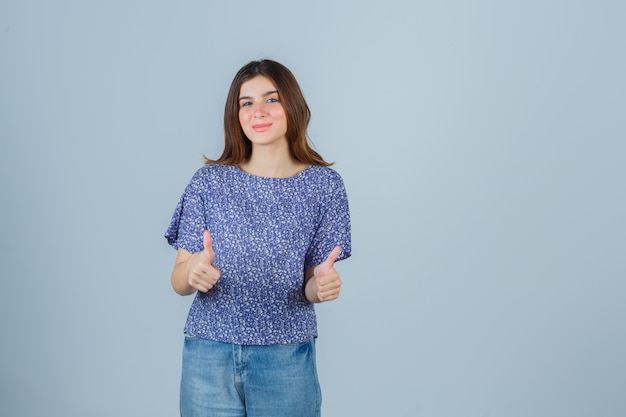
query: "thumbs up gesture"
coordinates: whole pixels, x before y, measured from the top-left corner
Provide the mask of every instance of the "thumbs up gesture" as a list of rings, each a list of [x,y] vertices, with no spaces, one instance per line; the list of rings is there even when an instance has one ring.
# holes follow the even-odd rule
[[[215,286],[221,275],[219,269],[212,265],[215,259],[215,253],[212,247],[212,239],[208,230],[205,230],[203,238],[204,244],[204,249],[192,255],[187,262],[188,284],[195,289],[202,292],[206,292]]]
[[[305,295],[308,300],[312,302],[322,302],[331,301],[337,299],[339,295],[341,287],[341,279],[339,274],[334,268],[334,264],[341,250],[339,246],[336,246],[324,262],[307,271],[305,289]]]

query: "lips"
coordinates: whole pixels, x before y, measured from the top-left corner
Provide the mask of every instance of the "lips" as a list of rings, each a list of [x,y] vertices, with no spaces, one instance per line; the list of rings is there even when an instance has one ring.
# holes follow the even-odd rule
[[[264,132],[269,129],[272,125],[272,123],[263,123],[259,124],[255,124],[250,127],[256,132]]]

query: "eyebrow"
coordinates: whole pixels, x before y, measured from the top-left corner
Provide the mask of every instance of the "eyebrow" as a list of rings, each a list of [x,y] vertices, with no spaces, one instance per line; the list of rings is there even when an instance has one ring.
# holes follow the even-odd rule
[[[268,91],[261,96],[264,97],[268,96],[272,94],[278,94],[278,91],[276,90],[270,90],[272,91]],[[239,101],[246,99],[251,99],[254,97],[248,96],[242,96],[238,98],[238,102]]]

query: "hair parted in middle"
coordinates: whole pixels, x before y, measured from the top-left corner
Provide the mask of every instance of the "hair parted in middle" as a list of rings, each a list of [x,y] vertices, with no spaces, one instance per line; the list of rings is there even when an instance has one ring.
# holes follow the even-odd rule
[[[242,84],[258,76],[267,77],[277,89],[281,104],[286,114],[287,124],[286,136],[292,158],[298,162],[321,166],[328,166],[333,165],[324,160],[321,155],[311,147],[307,134],[307,128],[311,117],[309,108],[295,77],[287,67],[273,60],[266,59],[258,61],[252,61],[242,67],[235,76],[230,86],[225,105],[224,120],[224,135],[225,145],[222,155],[216,160],[205,158],[206,164],[215,163],[229,165],[235,165],[249,160],[252,153],[252,142],[246,137],[239,120],[239,95]]]

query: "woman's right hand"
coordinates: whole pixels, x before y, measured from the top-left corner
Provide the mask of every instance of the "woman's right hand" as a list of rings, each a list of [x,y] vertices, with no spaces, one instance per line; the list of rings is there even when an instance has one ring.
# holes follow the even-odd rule
[[[219,269],[213,265],[215,254],[212,247],[212,239],[208,230],[205,230],[203,238],[204,244],[204,250],[193,254],[187,261],[188,285],[201,292],[207,292],[215,286],[221,275]]]
[[[215,254],[212,247],[212,239],[208,230],[204,230],[204,250],[193,254],[182,248],[178,249],[177,255],[171,278],[172,286],[176,293],[183,295],[190,295],[198,291],[203,292],[207,292],[215,286],[221,275],[219,269],[212,264],[215,258]]]

